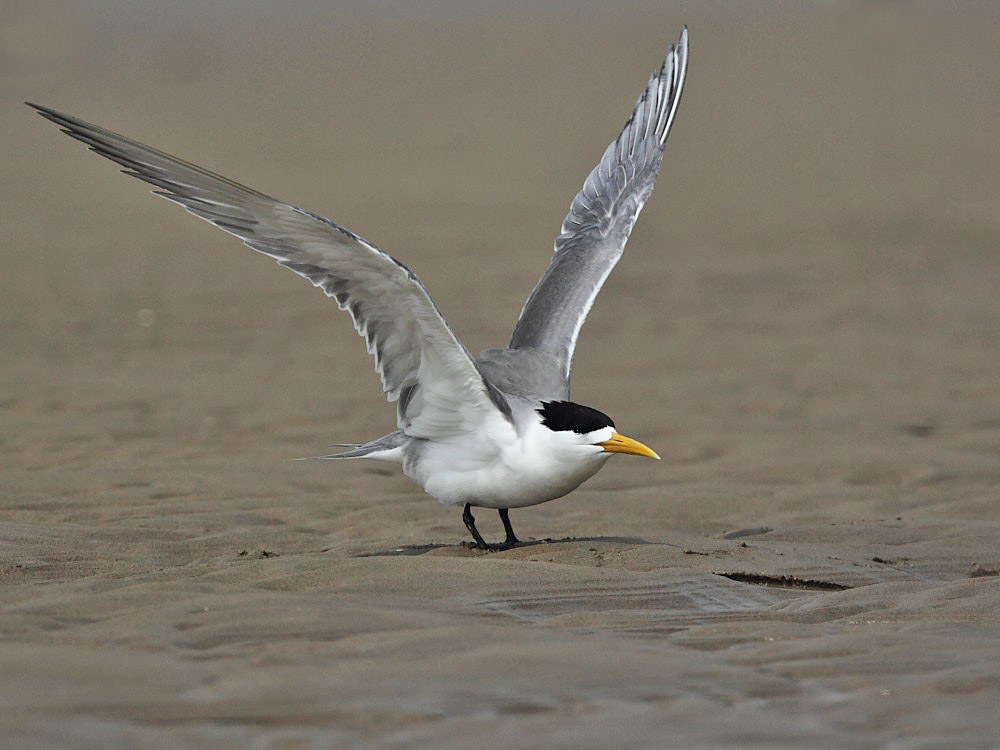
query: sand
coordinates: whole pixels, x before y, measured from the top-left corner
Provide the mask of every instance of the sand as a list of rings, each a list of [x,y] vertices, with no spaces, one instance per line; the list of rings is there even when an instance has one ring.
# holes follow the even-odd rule
[[[459,12],[448,8],[399,14],[349,6],[323,13],[290,3],[291,17],[114,16],[95,5],[14,2],[0,25],[3,250],[0,329],[0,736],[7,747],[418,748],[983,748],[1000,746],[1000,400],[1000,256],[997,4],[783,3]],[[334,219],[397,255],[418,272],[470,350],[504,344],[572,196],[627,114],[647,74],[686,21],[693,37],[690,77],[657,190],[582,334],[574,371],[574,398],[612,414],[620,429],[657,449],[663,462],[619,457],[571,497],[511,514],[519,535],[536,543],[494,555],[466,550],[460,513],[432,502],[390,466],[291,461],[393,429],[393,415],[347,318],[307,284],[128,180],[19,104],[27,98],[108,126]],[[503,535],[495,513],[479,512],[488,539]]]

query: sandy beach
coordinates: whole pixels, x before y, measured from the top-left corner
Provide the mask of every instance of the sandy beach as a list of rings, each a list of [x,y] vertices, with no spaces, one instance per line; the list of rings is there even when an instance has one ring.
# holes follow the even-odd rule
[[[461,11],[444,4],[401,14],[366,5],[287,3],[288,16],[108,11],[111,4],[13,1],[0,24],[3,253],[0,307],[0,746],[16,748],[811,748],[1000,748],[1000,130],[996,92],[1000,5],[988,3],[683,3]],[[492,555],[467,549],[459,511],[436,504],[390,465],[292,461],[395,429],[394,415],[348,318],[310,285],[131,181],[22,105],[28,99],[95,122],[340,222],[413,267],[471,352],[505,344],[527,294],[544,268],[570,199],[624,121],[648,75],[685,22],[691,31],[691,72],[657,188],[582,332],[573,374],[573,399],[599,408],[663,457],[661,463],[620,456],[570,497],[510,514],[525,546]],[[478,513],[486,538],[503,536],[495,512]]]

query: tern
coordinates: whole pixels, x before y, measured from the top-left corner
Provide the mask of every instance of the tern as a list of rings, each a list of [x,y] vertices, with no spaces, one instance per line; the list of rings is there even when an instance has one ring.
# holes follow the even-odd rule
[[[338,224],[120,135],[43,106],[27,104],[95,152],[123,166],[123,172],[153,185],[156,193],[234,236],[319,287],[349,314],[372,356],[388,401],[397,403],[397,431],[363,444],[338,444],[349,450],[316,458],[339,459],[365,458],[402,464],[402,472],[445,506],[464,506],[463,520],[478,549],[506,549],[520,543],[509,521],[509,509],[532,506],[567,495],[592,476],[616,453],[659,458],[648,446],[618,433],[614,421],[601,411],[569,401],[571,364],[578,335],[599,290],[618,261],[638,215],[651,194],[682,93],[688,60],[688,34],[685,26],[676,45],[671,45],[660,68],[653,72],[630,117],[575,196],[555,242],[553,260],[526,301],[507,348],[486,350],[474,359],[454,334],[417,276],[398,260]],[[476,526],[471,507],[498,509],[507,537],[501,544],[487,545]]]

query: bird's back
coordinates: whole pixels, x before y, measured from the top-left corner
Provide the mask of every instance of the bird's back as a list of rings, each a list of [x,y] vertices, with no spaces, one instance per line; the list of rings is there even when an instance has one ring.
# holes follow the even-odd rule
[[[519,349],[491,349],[481,352],[475,363],[484,379],[505,395],[516,399],[537,400],[569,400],[569,380],[564,374],[558,359],[547,352],[528,347]]]

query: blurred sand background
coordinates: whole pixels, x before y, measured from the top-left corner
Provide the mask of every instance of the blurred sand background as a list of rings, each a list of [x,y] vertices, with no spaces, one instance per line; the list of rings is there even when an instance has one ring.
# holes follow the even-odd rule
[[[1000,378],[1000,237],[999,4],[882,2],[484,6],[285,3],[213,4],[7,2],[0,23],[3,253],[0,382],[0,742],[12,747],[258,747],[986,748],[1000,746]],[[574,369],[574,399],[611,413],[622,431],[656,447],[663,462],[617,459],[571,497],[511,514],[521,538],[556,540],[492,555],[467,551],[459,513],[427,498],[392,467],[289,460],[394,428],[370,363],[347,318],[308,284],[122,176],[20,104],[26,98],[88,119],[339,221],[415,268],[471,351],[503,344],[548,255],[570,200],[629,112],[642,85],[684,23],[691,27],[691,71],[658,186],[583,332]],[[782,589],[719,576],[742,573],[806,583]],[[479,513],[487,538],[503,534],[495,513]]]

